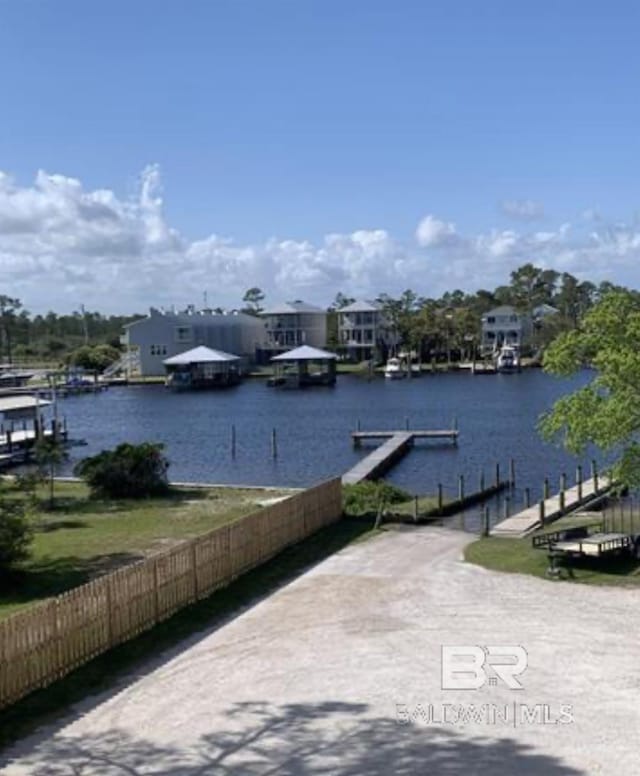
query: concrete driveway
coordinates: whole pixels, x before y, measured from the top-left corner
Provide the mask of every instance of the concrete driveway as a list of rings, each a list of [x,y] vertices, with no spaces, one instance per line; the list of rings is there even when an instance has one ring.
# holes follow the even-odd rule
[[[110,694],[73,710],[67,721],[21,742],[2,763],[2,774],[38,776],[204,775],[266,776],[357,775],[473,774],[512,775],[636,774],[640,772],[640,624],[637,589],[597,588],[489,572],[460,561],[466,535],[440,528],[406,528],[348,547],[217,630],[200,635],[174,656],[160,661]],[[523,689],[511,689],[490,669],[486,683],[476,689],[442,689],[442,645],[521,646],[527,651],[527,668],[517,677]]]

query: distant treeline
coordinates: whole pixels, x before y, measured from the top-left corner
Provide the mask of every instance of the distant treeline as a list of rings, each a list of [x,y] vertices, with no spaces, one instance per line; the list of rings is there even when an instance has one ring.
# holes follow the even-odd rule
[[[560,332],[577,327],[583,315],[606,293],[620,287],[608,282],[597,284],[579,280],[571,274],[537,267],[529,262],[511,273],[509,283],[491,291],[483,289],[471,294],[458,290],[447,292],[438,298],[431,298],[409,288],[396,298],[382,292],[377,298],[404,346],[417,350],[423,355],[454,352],[463,358],[479,340],[481,316],[493,307],[506,304],[514,306],[519,312],[532,314],[538,306],[549,304],[559,312],[546,318],[536,329],[536,347],[542,348]],[[20,300],[0,294],[0,362],[46,362],[79,364],[100,369],[102,363],[117,357],[121,348],[120,337],[124,325],[140,318],[141,314],[125,316],[106,315],[81,309],[71,314],[61,315],[51,312],[44,315],[31,315]],[[355,300],[339,291],[328,309],[328,346],[339,351],[336,311]],[[248,289],[242,300],[245,312],[260,314],[265,295],[260,288]]]

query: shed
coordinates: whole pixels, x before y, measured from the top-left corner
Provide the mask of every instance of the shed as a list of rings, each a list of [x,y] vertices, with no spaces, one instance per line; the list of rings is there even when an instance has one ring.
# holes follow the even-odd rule
[[[304,345],[274,357],[270,360],[274,363],[274,376],[269,380],[269,385],[296,387],[304,387],[312,385],[334,385],[336,381],[336,354],[328,351]]]
[[[238,384],[240,377],[239,365],[240,357],[235,355],[212,349],[205,346],[199,346],[162,361],[167,373],[166,386],[175,390],[223,387]]]

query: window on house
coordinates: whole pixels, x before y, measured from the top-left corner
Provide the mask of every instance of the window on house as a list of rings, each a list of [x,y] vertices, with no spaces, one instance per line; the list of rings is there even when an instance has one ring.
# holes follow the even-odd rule
[[[174,336],[175,334],[175,342],[180,343],[187,343],[192,341],[192,326],[179,326],[175,328]]]
[[[487,320],[487,323],[492,324],[496,323],[495,322],[495,316],[488,316],[486,320]]]

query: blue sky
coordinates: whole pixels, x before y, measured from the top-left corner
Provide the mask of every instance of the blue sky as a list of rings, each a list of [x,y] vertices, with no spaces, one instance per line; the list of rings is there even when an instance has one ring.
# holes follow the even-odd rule
[[[6,173],[0,195],[0,280],[5,292],[21,296],[29,308],[72,308],[82,301],[106,309],[197,301],[205,289],[222,304],[235,305],[243,287],[260,282],[272,300],[299,298],[329,303],[338,289],[362,296],[412,287],[426,295],[459,286],[469,290],[506,281],[510,270],[527,260],[635,285],[640,281],[637,184],[640,155],[639,46],[640,11],[636,3],[552,2],[423,2],[367,0],[229,0],[225,2],[107,2],[0,0],[0,169]],[[110,211],[98,225],[78,205],[98,202]],[[44,293],[36,278],[46,274],[57,291]],[[419,239],[415,232],[424,218],[431,218]]]

